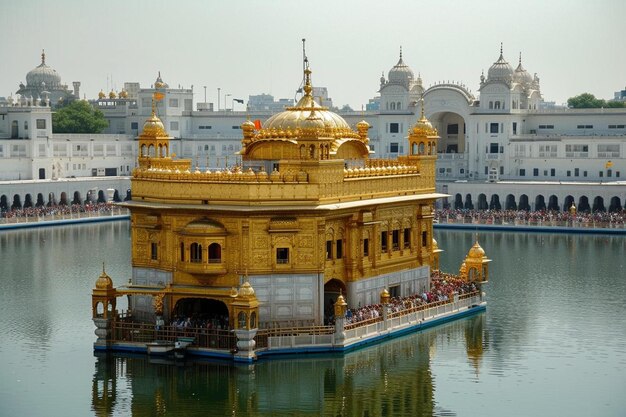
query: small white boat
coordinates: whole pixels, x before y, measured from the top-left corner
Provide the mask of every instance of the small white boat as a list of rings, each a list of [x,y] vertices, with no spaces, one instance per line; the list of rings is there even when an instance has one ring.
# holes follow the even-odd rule
[[[175,342],[165,341],[156,341],[154,342],[146,343],[147,349],[149,355],[165,355],[174,350],[176,346]]]

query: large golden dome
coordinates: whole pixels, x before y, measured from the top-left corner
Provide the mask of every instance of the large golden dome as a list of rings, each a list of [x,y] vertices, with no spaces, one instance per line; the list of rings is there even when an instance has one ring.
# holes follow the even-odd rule
[[[320,137],[343,138],[354,138],[358,139],[359,135],[351,129],[349,125],[342,117],[317,103],[312,95],[312,88],[310,80],[311,70],[307,67],[305,70],[305,84],[303,88],[304,95],[294,107],[287,107],[284,111],[273,116],[268,119],[258,133],[258,137],[285,138],[289,139],[293,136],[297,136],[301,133],[307,132],[315,132]]]

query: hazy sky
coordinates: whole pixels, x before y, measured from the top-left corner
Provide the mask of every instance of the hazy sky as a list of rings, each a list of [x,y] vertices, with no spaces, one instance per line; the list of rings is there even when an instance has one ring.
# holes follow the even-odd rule
[[[500,41],[504,43],[504,56],[515,69],[521,50],[523,66],[530,72],[539,74],[544,100],[562,103],[572,96],[586,91],[607,99],[626,86],[626,0],[439,0],[375,1],[365,0],[265,1],[204,0],[200,1],[128,0],[85,1],[71,0],[0,0],[0,26],[4,30],[0,47],[0,96],[14,94],[27,72],[39,64],[41,49],[46,51],[46,63],[58,71],[64,83],[82,82],[81,92],[94,99],[100,89],[121,89],[125,81],[135,81],[148,88],[159,71],[170,86],[194,87],[196,101],[204,101],[203,86],[207,86],[207,101],[217,102],[217,88],[221,87],[222,105],[226,94],[245,99],[251,94],[269,93],[278,98],[292,98],[302,78],[301,39],[306,38],[314,86],[326,86],[335,105],[349,104],[356,110],[377,94],[381,72],[387,72],[397,61],[401,44],[405,63],[422,76],[425,87],[440,81],[461,81],[476,94],[482,69],[486,72],[499,55]]]

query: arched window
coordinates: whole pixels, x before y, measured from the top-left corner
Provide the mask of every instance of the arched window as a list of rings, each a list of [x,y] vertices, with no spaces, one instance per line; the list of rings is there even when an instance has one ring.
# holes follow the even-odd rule
[[[183,262],[185,261],[185,249],[184,242],[180,242],[180,261]]]
[[[491,101],[489,101],[489,109],[493,109],[493,102]]]
[[[396,107],[397,110],[401,110],[402,109],[401,102],[397,102]]]
[[[203,262],[202,261],[202,245],[195,242],[191,244],[190,249],[190,262],[197,263]]]
[[[496,101],[495,104],[495,109],[500,109],[500,101]]]
[[[250,316],[250,327],[251,329],[256,328],[256,312],[252,312]]]
[[[208,252],[209,257],[208,258],[208,262],[211,263],[221,263],[222,259],[221,258],[221,246],[217,243],[213,243],[209,245]]]
[[[243,311],[238,314],[238,328],[241,329],[246,328],[246,315]]]
[[[412,144],[411,153],[412,155],[416,155],[418,151],[417,144],[418,143],[414,143]]]
[[[425,145],[423,142],[419,144],[419,153],[420,155],[424,155],[425,153]]]
[[[392,102],[390,105],[390,109],[393,110],[395,110],[395,102]]]

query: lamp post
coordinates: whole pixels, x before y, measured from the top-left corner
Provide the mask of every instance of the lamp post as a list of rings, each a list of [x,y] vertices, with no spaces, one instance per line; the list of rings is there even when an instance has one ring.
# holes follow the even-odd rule
[[[218,105],[217,109],[219,112],[220,108],[220,94],[221,88],[218,87],[217,89],[218,93]]]

